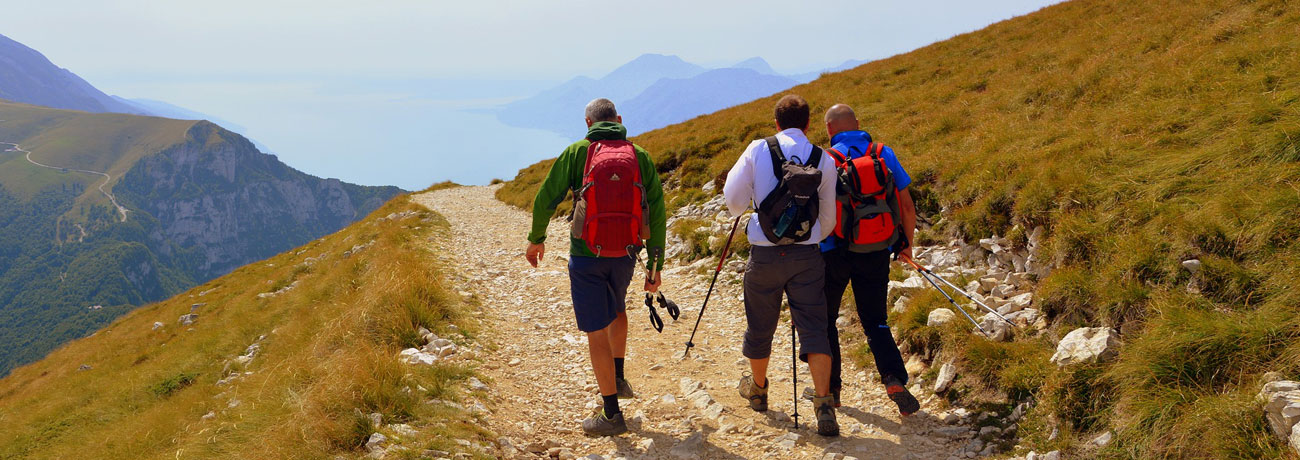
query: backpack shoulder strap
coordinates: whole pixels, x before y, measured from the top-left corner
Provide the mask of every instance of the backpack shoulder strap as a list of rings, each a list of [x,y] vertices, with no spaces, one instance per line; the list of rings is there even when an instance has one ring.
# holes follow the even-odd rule
[[[591,168],[593,156],[599,149],[599,141],[592,141],[587,147],[582,176],[584,181]]]
[[[632,158],[636,165],[635,169],[636,183],[641,184],[643,183],[643,179],[641,169],[640,155],[638,151],[638,146],[630,141],[627,142],[631,148],[632,152]]]
[[[812,148],[809,161],[808,161],[807,165],[817,168],[819,167],[819,163],[823,153],[822,149],[814,145]]]
[[[779,144],[775,136],[769,136],[764,139],[769,151],[773,168],[773,173],[778,179],[782,178],[781,169],[782,164],[785,162],[785,158],[781,151]]]
[[[830,148],[825,150],[833,159],[840,163],[847,161],[847,159],[845,155],[834,148]]]

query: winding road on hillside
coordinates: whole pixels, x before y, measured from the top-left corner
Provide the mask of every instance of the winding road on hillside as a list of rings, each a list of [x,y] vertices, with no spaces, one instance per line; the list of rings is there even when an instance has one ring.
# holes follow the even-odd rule
[[[770,412],[754,413],[736,392],[736,382],[748,365],[739,352],[745,326],[738,275],[733,271],[720,279],[688,359],[681,356],[707,288],[716,259],[701,261],[691,266],[672,265],[665,269],[663,291],[682,307],[682,317],[675,323],[661,310],[667,325],[661,334],[651,329],[640,289],[641,268],[627,297],[630,326],[626,374],[638,397],[622,403],[631,432],[613,438],[587,438],[578,425],[600,401],[588,362],[586,337],[575,327],[565,263],[568,249],[567,226],[560,220],[550,225],[546,257],[539,268],[531,268],[524,260],[525,237],[531,221],[529,214],[494,200],[495,187],[455,187],[416,195],[413,200],[446,216],[452,229],[433,243],[448,265],[454,290],[477,301],[483,323],[480,338],[496,350],[483,359],[489,389],[487,427],[518,449],[518,458],[537,458],[537,450],[568,449],[578,457],[595,453],[608,458],[839,458],[944,459],[959,456],[968,438],[945,433],[966,432],[970,426],[950,426],[938,418],[944,411],[932,396],[923,397],[923,411],[903,420],[871,370],[846,363],[844,405],[839,411],[842,437],[824,438],[814,434],[811,403],[800,400],[801,425],[795,429],[786,414],[791,413],[790,343],[788,319],[782,321],[774,346],[771,370]],[[847,351],[866,341],[857,325],[842,333]],[[805,366],[800,366],[800,393],[810,382]]]
[[[113,194],[104,188],[112,181],[112,177],[109,173],[88,170],[58,167],[39,163],[31,158],[32,152],[24,149],[17,143],[1,142],[0,143],[12,146],[8,151],[16,151],[25,153],[25,159],[30,163],[36,166],[62,171],[67,171],[84,173],[102,176],[106,179],[99,185],[98,189],[103,195],[107,197],[116,208],[120,215],[121,222],[125,222],[127,218],[128,209],[120,205],[116,200]]]

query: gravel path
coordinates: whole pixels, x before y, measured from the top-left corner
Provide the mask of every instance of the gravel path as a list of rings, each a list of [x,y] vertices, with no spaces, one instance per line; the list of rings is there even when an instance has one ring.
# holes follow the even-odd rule
[[[663,291],[683,308],[682,317],[675,323],[661,310],[667,324],[662,334],[651,329],[640,289],[641,269],[628,295],[630,326],[626,375],[639,396],[621,405],[629,417],[630,433],[614,438],[585,438],[578,424],[600,401],[587,358],[585,336],[575,327],[566,274],[567,228],[561,221],[550,226],[546,258],[537,270],[529,266],[523,256],[530,215],[493,199],[494,187],[460,187],[416,195],[415,201],[442,214],[451,222],[451,232],[436,243],[455,269],[456,282],[483,305],[485,326],[483,340],[497,349],[485,358],[484,371],[491,389],[489,428],[509,441],[502,455],[522,458],[600,455],[606,458],[844,458],[950,458],[963,450],[968,427],[947,425],[930,413],[942,413],[933,398],[922,396],[925,410],[903,421],[870,371],[846,363],[844,405],[840,410],[841,438],[821,438],[810,427],[812,404],[800,401],[801,426],[795,430],[785,414],[792,412],[788,320],[783,320],[777,335],[771,366],[771,409],[767,414],[752,412],[734,388],[741,372],[748,368],[739,351],[744,327],[738,276],[731,263],[715,291],[689,359],[680,356],[700,308],[716,259],[665,269]],[[866,341],[857,325],[843,332],[846,350]],[[800,390],[810,382],[806,367],[800,365]]]
[[[106,197],[107,197],[120,214],[121,223],[126,221],[129,210],[119,204],[112,193],[104,188],[113,180],[112,176],[104,172],[53,166],[43,164],[36,161],[31,158],[32,152],[24,149],[17,143],[0,142],[0,144],[4,144],[13,146],[6,151],[16,151],[25,153],[25,159],[31,164],[36,166],[55,170],[77,172],[102,176],[106,179],[98,186],[98,190]]]

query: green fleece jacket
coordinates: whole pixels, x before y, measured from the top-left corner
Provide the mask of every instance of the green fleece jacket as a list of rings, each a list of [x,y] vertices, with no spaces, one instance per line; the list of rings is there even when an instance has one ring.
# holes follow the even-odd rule
[[[607,140],[625,140],[627,131],[622,124],[614,122],[597,122],[591,126],[585,139],[572,144],[560,154],[541,186],[534,200],[532,227],[527,240],[534,244],[544,242],[548,225],[558,206],[566,197],[569,192],[581,188],[588,147],[592,141]],[[659,254],[659,257],[647,257],[647,270],[659,271],[664,263],[662,255],[666,237],[666,211],[662,187],[657,171],[647,151],[639,146],[635,146],[648,206],[648,222],[651,234],[645,245],[650,254]],[[576,256],[595,257],[583,240],[570,237],[570,254]]]

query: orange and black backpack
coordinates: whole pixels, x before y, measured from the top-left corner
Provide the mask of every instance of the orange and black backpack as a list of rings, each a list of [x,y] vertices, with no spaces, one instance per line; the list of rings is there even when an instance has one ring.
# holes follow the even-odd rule
[[[906,248],[909,243],[904,235],[894,176],[881,156],[884,145],[872,142],[860,158],[852,158],[834,149],[827,150],[837,166],[837,220],[834,235],[841,239],[844,248],[852,252],[869,253],[893,247],[893,252],[897,254]]]
[[[632,142],[624,140],[599,140],[589,144],[580,188],[574,191],[575,202],[572,217],[571,234],[573,238],[581,239],[597,257],[608,257],[635,256],[649,237],[649,227],[646,218],[647,201],[635,148]]]

